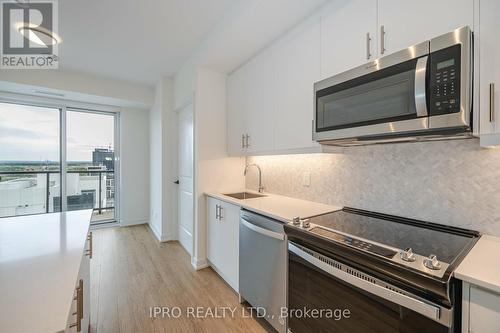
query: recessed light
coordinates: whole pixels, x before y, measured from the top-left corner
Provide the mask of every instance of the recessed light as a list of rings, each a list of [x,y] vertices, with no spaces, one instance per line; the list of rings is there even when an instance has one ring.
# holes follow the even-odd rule
[[[39,26],[31,26],[28,24],[24,24],[19,27],[18,30],[23,36],[27,38],[31,41],[39,45],[44,46],[60,44],[63,40],[53,32],[49,30]]]

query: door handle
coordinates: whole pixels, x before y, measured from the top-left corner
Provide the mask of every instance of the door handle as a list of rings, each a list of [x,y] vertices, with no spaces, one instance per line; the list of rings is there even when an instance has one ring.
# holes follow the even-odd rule
[[[346,271],[330,264],[326,261],[321,260],[321,257],[317,257],[306,252],[294,244],[288,243],[288,250],[319,269],[350,285],[354,286],[367,292],[382,298],[390,302],[403,306],[412,310],[435,321],[439,321],[441,310],[441,308],[437,306],[412,297],[411,296],[402,294],[369,281],[355,275],[352,275]],[[343,269],[350,269],[346,265]]]
[[[247,133],[245,137],[246,137],[246,148],[249,148],[250,146],[249,139],[250,137]]]
[[[222,213],[223,208],[220,204],[219,206],[219,210],[218,217],[219,221],[222,221],[223,218]]]
[[[178,180],[174,181],[174,183],[175,184],[179,185],[181,183],[179,182],[181,181]]]
[[[416,110],[417,116],[420,117],[428,116],[427,104],[426,97],[426,78],[427,64],[428,56],[425,56],[418,59],[417,62],[415,72],[414,93]]]
[[[77,308],[75,313],[72,314],[77,316],[76,317],[76,322],[72,324],[69,325],[70,328],[75,327],[76,327],[77,332],[81,332],[81,322],[83,318],[83,295],[84,297],[83,290],[83,280],[81,279],[80,278],[78,286],[76,289],[76,297],[73,299],[76,300],[76,304]]]
[[[241,224],[251,230],[260,234],[279,240],[284,240],[284,235],[280,233],[265,229],[261,227],[255,225],[242,218],[241,220]]]
[[[494,83],[490,83],[489,88],[489,118],[490,122],[494,122],[495,120],[495,99],[494,95],[495,91],[495,85]]]
[[[88,255],[90,259],[92,259],[93,253],[93,236],[92,232],[89,232],[87,239],[89,243],[89,248],[90,249],[86,250],[86,255]]]
[[[384,25],[381,25],[380,30],[380,35],[381,54],[384,54],[386,50],[385,47],[385,34],[386,34]]]
[[[368,31],[366,34],[366,57],[368,61],[371,57],[370,47],[371,45],[371,39],[370,34]]]

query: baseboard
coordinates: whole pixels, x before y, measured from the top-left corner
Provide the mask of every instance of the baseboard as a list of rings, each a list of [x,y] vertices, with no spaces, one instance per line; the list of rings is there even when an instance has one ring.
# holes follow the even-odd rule
[[[131,221],[121,220],[120,223],[120,225],[125,227],[128,226],[140,225],[144,224],[148,224],[149,221],[147,220],[141,220]]]
[[[162,238],[160,232],[157,230],[156,229],[153,225],[150,224],[152,223],[148,223],[149,230],[151,230],[151,231],[156,238],[159,242],[164,242],[160,239]]]
[[[487,148],[494,147],[500,145],[500,134],[482,134],[484,135],[480,135],[480,146],[483,147]]]
[[[207,259],[199,259],[195,257],[192,257],[191,262],[192,266],[197,270],[200,270],[204,268],[209,267],[209,264]]]

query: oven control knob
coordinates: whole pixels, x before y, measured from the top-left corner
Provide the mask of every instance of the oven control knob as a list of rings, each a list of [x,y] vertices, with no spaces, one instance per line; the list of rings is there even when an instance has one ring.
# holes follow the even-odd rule
[[[433,254],[432,254],[427,258],[425,258],[423,262],[425,267],[426,267],[433,270],[437,270],[441,269],[441,265],[437,258],[437,256]]]
[[[294,217],[292,220],[292,224],[295,226],[299,226],[300,224],[300,217]]]
[[[416,259],[415,255],[410,247],[405,250],[403,250],[400,252],[400,256],[402,260],[409,262],[414,262]]]
[[[308,219],[303,219],[305,220],[301,220],[302,229],[303,228],[305,229],[310,227],[310,224]]]

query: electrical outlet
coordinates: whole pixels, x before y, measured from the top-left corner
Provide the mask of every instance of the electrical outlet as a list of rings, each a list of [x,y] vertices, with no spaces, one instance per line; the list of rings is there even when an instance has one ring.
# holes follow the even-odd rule
[[[309,172],[303,172],[302,177],[302,185],[305,187],[309,187],[311,183],[311,173]]]

